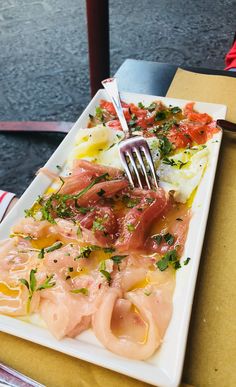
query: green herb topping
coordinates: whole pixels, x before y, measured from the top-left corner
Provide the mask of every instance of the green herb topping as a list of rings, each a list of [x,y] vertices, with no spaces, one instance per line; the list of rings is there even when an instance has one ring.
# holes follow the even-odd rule
[[[29,281],[23,278],[20,278],[19,281],[21,283],[28,289],[29,293],[27,305],[27,311],[29,314],[30,308],[30,303],[32,298],[35,291],[38,291],[55,286],[56,282],[54,281],[52,282],[54,275],[47,276],[45,282],[40,285],[37,288],[37,280],[35,274],[37,273],[37,269],[31,269],[29,279]]]
[[[172,144],[165,135],[161,135],[159,136],[158,137],[160,142],[160,146],[159,147],[162,157],[164,157],[168,155],[173,149],[173,145]]]
[[[129,232],[133,232],[135,230],[135,226],[131,223],[129,224],[127,224],[127,228]]]
[[[157,244],[160,245],[162,241],[163,237],[161,234],[156,234],[158,235],[154,235],[153,234],[152,239],[154,239]]]
[[[78,288],[80,289],[76,289],[70,290],[71,293],[76,294],[82,294],[88,296],[89,293],[87,288]]]
[[[167,252],[156,264],[157,268],[162,271],[166,270],[169,266],[170,265],[174,267],[175,269],[179,268],[177,267],[179,263],[178,259],[177,252],[175,249]]]
[[[75,259],[75,260],[77,259],[84,258],[88,258],[93,250],[94,251],[101,249],[100,248],[100,247],[95,245],[91,245],[89,246],[81,247],[80,249],[80,253]]]
[[[127,255],[114,255],[116,256],[112,256],[111,258],[116,265],[118,266],[118,270],[120,271],[120,266],[119,266],[123,259],[127,257]]]
[[[107,280],[107,281],[110,287],[111,281],[111,276],[109,272],[105,270],[101,269],[100,272]]]
[[[122,200],[122,201],[125,205],[128,208],[132,208],[136,206],[136,205],[140,203],[140,199],[136,198],[132,198],[127,195],[123,195]]]
[[[168,233],[164,235],[164,239],[167,244],[171,246],[172,245],[174,244],[174,236],[172,234]]]
[[[38,256],[39,259],[43,259],[45,254],[45,253],[49,253],[62,247],[63,245],[63,243],[62,242],[58,242],[56,243],[51,246],[46,248],[42,248],[39,253]]]
[[[101,197],[102,196],[105,194],[105,189],[104,191],[101,187],[100,191],[97,192],[97,195]]]

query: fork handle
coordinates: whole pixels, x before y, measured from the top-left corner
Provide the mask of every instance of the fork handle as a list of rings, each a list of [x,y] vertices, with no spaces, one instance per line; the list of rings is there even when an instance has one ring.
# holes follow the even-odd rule
[[[236,124],[226,120],[222,119],[218,119],[216,122],[219,127],[227,131],[233,132],[236,133]]]
[[[116,78],[110,78],[106,79],[101,82],[111,99],[116,112],[121,124],[121,126],[125,134],[125,138],[130,137],[130,131],[127,124],[123,111],[121,104],[121,102],[118,89],[117,82]]]

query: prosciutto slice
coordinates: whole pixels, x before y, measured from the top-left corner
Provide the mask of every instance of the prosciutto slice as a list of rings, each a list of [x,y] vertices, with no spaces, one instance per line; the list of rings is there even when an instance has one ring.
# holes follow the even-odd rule
[[[141,202],[129,211],[126,215],[123,222],[121,231],[120,236],[116,243],[116,247],[121,251],[135,250],[140,249],[144,249],[144,245],[146,237],[154,220],[155,220],[161,215],[168,203],[168,199],[163,189],[159,188],[158,192],[152,191],[142,191],[142,195]]]

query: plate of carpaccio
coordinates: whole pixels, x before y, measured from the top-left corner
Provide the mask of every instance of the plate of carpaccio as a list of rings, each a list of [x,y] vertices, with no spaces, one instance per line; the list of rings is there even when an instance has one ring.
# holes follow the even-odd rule
[[[216,119],[225,118],[226,106],[130,93],[121,93],[122,104],[126,120],[132,133],[142,135],[147,139],[152,155],[160,187],[152,190],[130,187],[120,160],[118,145],[124,135],[112,105],[104,90],[99,90],[66,137],[0,226],[0,326],[3,331],[149,383],[160,386],[178,386],[181,377],[193,297],[211,197],[222,134],[216,126]]]

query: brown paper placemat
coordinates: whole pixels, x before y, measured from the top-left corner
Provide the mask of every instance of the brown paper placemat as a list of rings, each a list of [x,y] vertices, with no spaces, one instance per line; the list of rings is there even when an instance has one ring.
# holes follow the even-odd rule
[[[181,69],[178,69],[168,91],[166,96],[175,98],[186,99],[192,101],[197,101],[215,103],[227,105],[228,108],[227,113],[227,119],[236,122],[236,78],[217,75],[210,75],[195,73]]]
[[[236,385],[235,363],[236,353],[235,343],[236,335],[235,329],[236,323],[234,315],[236,307],[235,287],[236,261],[236,141],[225,136],[223,142],[205,240],[195,296],[185,363],[183,379],[196,386],[232,387]],[[49,387],[121,387],[147,387],[148,385],[125,376],[62,354],[6,334],[0,333],[0,360],[35,379]],[[178,70],[170,88],[167,96],[210,102],[223,103],[229,106],[228,118],[236,121],[236,108],[234,111],[234,101],[236,101],[236,79],[226,77],[202,75]]]
[[[197,386],[231,387],[236,386],[236,369],[235,365],[236,353],[236,287],[235,283],[236,279],[236,135],[230,135],[224,134],[214,187],[211,206],[201,260],[193,308],[183,376],[183,380],[189,381]],[[192,101],[212,102],[225,104],[228,108],[227,118],[236,122],[236,79],[230,77],[200,74],[178,69],[166,96],[185,99]]]
[[[0,359],[17,370],[33,378],[49,387],[137,387],[150,387],[150,385],[125,376],[123,375],[75,358],[63,354],[18,338],[6,334],[0,333]],[[181,384],[181,387],[192,387],[189,385],[185,384]]]

